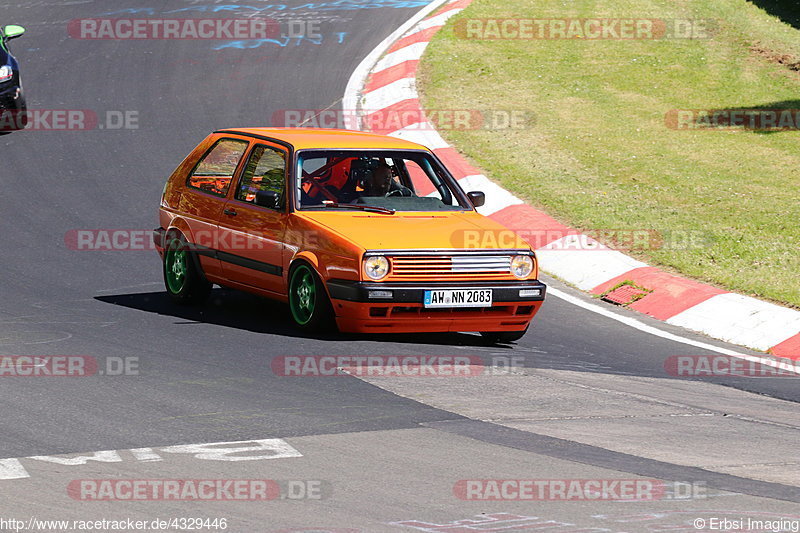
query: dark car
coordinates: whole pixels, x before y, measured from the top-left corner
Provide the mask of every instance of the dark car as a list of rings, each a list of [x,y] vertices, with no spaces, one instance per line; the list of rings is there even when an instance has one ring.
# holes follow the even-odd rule
[[[21,83],[18,63],[8,48],[8,41],[22,35],[26,31],[23,27],[16,25],[6,25],[0,29],[0,110],[3,114],[0,123],[0,130],[10,130],[24,128],[26,120],[26,104]],[[5,113],[11,110],[11,114]]]

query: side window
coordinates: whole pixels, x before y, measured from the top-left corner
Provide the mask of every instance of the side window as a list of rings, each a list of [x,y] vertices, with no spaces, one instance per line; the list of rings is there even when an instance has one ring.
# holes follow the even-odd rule
[[[285,195],[286,152],[263,145],[257,145],[252,151],[242,174],[235,196],[238,200],[254,203],[258,191],[274,191],[278,198],[277,206],[284,207]]]
[[[187,185],[219,196],[225,196],[229,190],[234,173],[249,143],[245,141],[230,139],[222,139],[203,157],[189,177]]]

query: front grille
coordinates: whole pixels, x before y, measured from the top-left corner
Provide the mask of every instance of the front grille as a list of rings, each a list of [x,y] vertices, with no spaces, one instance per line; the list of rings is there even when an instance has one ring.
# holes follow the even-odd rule
[[[390,279],[401,280],[428,279],[467,280],[479,277],[483,279],[503,279],[509,277],[510,269],[511,255],[501,254],[497,255],[452,254],[448,255],[428,255],[388,256],[391,263]]]
[[[392,307],[389,317],[413,315],[422,317],[435,318],[446,318],[446,316],[478,317],[490,315],[505,315],[511,318],[514,314],[514,307],[505,305],[507,306],[498,306],[479,308],[425,308],[420,306],[416,307]]]

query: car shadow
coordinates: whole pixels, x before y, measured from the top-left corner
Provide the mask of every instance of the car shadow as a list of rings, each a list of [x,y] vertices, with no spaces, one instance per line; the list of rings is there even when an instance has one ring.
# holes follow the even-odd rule
[[[800,127],[798,123],[798,110],[800,110],[800,99],[794,99],[792,100],[785,100],[747,106],[723,108],[715,111],[722,111],[728,114],[736,112],[744,112],[754,110],[777,111],[788,110],[792,111],[793,122],[791,126],[785,129],[760,129],[756,127],[738,127],[735,129],[740,129],[757,134],[766,135],[781,133],[787,131],[797,131]],[[693,121],[697,129],[715,129],[705,124],[705,119],[698,115]]]
[[[785,100],[756,105],[748,107],[731,108],[730,111],[765,110],[790,110],[794,111],[793,116],[797,117],[797,110],[800,110],[800,100],[796,99],[791,100]],[[795,123],[794,127],[789,129],[757,129],[749,130],[754,133],[764,135],[770,135],[790,131],[795,131],[800,129],[800,124]]]
[[[239,291],[222,288],[214,288],[206,304],[199,306],[181,306],[171,301],[166,292],[154,292],[97,296],[93,299],[106,303],[146,312],[178,318],[189,322],[210,324],[258,333],[308,339],[339,341],[351,341],[355,340],[412,344],[474,346],[486,346],[487,342],[481,336],[462,333],[375,334],[323,333],[306,333],[298,329],[291,321],[288,305]]]
[[[679,377],[669,374],[664,366],[664,359],[676,353],[686,355],[685,351],[674,352],[674,346],[658,348],[663,357],[642,359],[639,332],[633,329],[622,329],[618,339],[605,340],[599,348],[593,344],[581,350],[574,348],[587,340],[580,328],[566,327],[561,323],[553,325],[558,330],[543,329],[538,325],[534,336],[539,338],[533,344],[529,342],[489,345],[480,335],[460,333],[382,334],[363,335],[335,333],[325,334],[307,334],[297,329],[291,321],[287,305],[235,290],[215,289],[206,305],[199,307],[187,307],[174,304],[164,292],[155,292],[98,296],[94,300],[109,304],[175,318],[178,324],[204,323],[269,335],[335,342],[350,341],[415,346],[420,353],[427,353],[423,346],[456,346],[477,349],[473,354],[468,350],[460,353],[480,356],[487,367],[494,368],[496,357],[521,357],[521,363],[505,359],[497,369],[497,376],[515,375],[517,371],[512,367],[519,365],[532,370],[555,370],[579,373],[667,379],[681,381],[701,381],[794,402],[798,401],[796,388],[787,385],[788,380],[778,377]],[[716,352],[693,348],[691,354],[720,356]],[[392,348],[377,347],[375,354],[385,353]],[[564,335],[574,336],[564,341]],[[663,339],[655,342],[672,343]]]
[[[793,99],[791,100],[784,100],[748,106],[746,107],[728,108],[732,111],[739,110],[749,110],[753,109],[770,110],[795,110],[800,109],[800,99]]]
[[[800,1],[796,0],[751,0],[752,3],[764,10],[771,15],[792,26],[796,29],[800,29]]]

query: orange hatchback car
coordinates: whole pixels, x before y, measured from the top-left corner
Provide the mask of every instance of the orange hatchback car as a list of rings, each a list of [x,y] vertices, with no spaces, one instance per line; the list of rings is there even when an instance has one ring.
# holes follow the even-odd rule
[[[163,260],[163,272],[167,293],[178,303],[203,303],[213,284],[239,289],[288,303],[294,322],[303,329],[337,328],[344,332],[376,333],[477,331],[497,343],[520,339],[544,300],[546,287],[539,281],[536,257],[529,245],[507,229],[475,211],[486,201],[483,192],[464,192],[436,156],[423,146],[393,137],[344,130],[253,128],[218,130],[203,140],[168,179],[160,204],[160,227],[153,232],[156,247]]]

